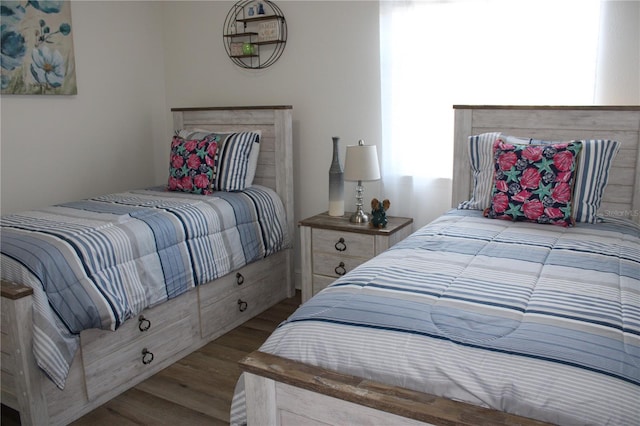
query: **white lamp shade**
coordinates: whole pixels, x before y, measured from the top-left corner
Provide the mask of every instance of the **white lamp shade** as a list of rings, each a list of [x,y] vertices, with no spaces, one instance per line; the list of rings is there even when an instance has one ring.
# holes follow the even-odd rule
[[[351,145],[347,146],[344,173],[344,179],[350,181],[371,181],[380,179],[380,173],[376,146],[372,145]]]

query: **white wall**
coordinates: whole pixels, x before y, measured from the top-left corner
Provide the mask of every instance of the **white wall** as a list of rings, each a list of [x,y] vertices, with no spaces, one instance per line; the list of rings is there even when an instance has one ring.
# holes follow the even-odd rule
[[[154,184],[155,139],[165,139],[166,115],[164,67],[162,36],[162,10],[156,3],[144,2],[73,1],[71,5],[78,91],[77,96],[42,96],[2,95],[1,103],[1,210],[4,214],[131,188]]]
[[[328,209],[328,171],[331,160],[332,136],[341,137],[342,163],[347,144],[356,144],[359,138],[370,144],[381,143],[378,30],[378,3],[371,1],[277,1],[287,20],[288,40],[283,55],[274,65],[262,70],[245,70],[233,64],[225,52],[222,35],[224,20],[234,2],[195,2],[168,2],[164,4],[167,101],[168,107],[248,105],[294,105],[295,181],[296,220]],[[346,206],[353,208],[355,186],[348,184],[346,190],[349,201]],[[167,174],[165,163],[157,164],[156,176],[161,182]]]

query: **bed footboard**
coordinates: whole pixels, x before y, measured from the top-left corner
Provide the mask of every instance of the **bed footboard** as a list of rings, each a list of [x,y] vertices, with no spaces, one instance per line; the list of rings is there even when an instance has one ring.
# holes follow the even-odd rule
[[[360,424],[453,425],[504,425],[539,426],[547,423],[407,389],[387,385],[353,376],[335,372],[255,350],[240,363],[244,373],[248,425],[268,424],[272,425],[323,424]]]
[[[47,424],[48,415],[46,401],[41,391],[42,373],[37,369],[31,348],[32,329],[31,325],[32,311],[32,296],[33,292],[30,287],[2,281],[1,286],[1,313],[2,317],[1,330],[1,393],[2,403],[16,410],[20,411],[22,424]]]

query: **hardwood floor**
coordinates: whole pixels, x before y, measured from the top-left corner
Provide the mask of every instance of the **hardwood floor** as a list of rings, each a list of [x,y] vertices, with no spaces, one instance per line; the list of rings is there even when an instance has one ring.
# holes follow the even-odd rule
[[[295,297],[285,300],[179,361],[72,423],[73,426],[98,425],[228,425],[231,401],[236,382],[240,374],[237,362],[249,353],[258,348],[274,330],[278,324],[288,317],[300,305],[301,295],[298,290]],[[2,405],[2,426],[20,425],[16,413]]]

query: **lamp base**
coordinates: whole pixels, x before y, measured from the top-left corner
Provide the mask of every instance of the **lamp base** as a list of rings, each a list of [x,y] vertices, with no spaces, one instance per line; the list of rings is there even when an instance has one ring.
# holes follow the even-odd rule
[[[358,180],[356,188],[356,208],[355,213],[352,214],[350,218],[350,222],[355,223],[369,223],[369,216],[364,212],[362,208],[363,204],[363,192],[362,181]]]
[[[368,223],[369,221],[369,215],[366,214],[362,209],[358,209],[357,211],[350,216],[350,222],[355,223]]]

